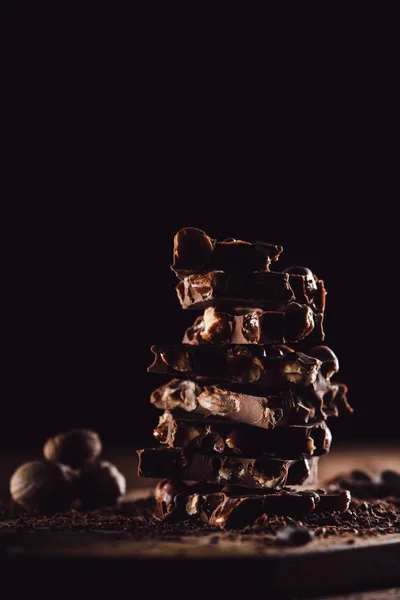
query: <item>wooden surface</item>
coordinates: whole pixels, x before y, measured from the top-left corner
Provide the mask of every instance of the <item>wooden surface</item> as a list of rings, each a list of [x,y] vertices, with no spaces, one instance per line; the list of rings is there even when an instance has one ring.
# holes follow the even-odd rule
[[[202,582],[211,580],[227,587],[235,588],[232,572],[242,569],[257,588],[262,581],[262,590],[271,597],[314,597],[354,590],[348,599],[396,598],[400,581],[400,535],[388,535],[366,540],[354,535],[352,540],[339,538],[317,539],[302,548],[287,548],[261,542],[250,538],[229,539],[229,533],[218,531],[193,538],[135,541],[128,532],[106,532],[93,530],[88,532],[14,531],[3,532],[0,536],[0,555],[8,569],[23,572],[34,564],[37,573],[43,568],[60,569],[67,572],[84,563],[85,574],[113,572],[116,568],[121,577],[135,572],[136,581],[144,583],[149,579],[192,577],[195,582],[200,569]],[[355,468],[376,471],[388,468],[400,470],[400,456],[399,447],[379,445],[336,447],[331,454],[321,459],[321,480]],[[137,495],[150,494],[156,481],[137,478],[135,453],[119,450],[107,454],[126,475],[131,490],[127,500]],[[361,590],[388,587],[377,595],[361,596]],[[9,459],[4,459],[5,472],[14,470],[21,460],[11,469]]]

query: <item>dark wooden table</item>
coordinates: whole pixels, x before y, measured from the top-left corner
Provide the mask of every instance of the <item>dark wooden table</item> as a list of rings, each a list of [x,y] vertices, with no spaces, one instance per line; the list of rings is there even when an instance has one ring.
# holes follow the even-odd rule
[[[271,597],[319,597],[348,590],[354,590],[348,598],[372,600],[372,598],[399,598],[400,574],[400,535],[388,535],[365,539],[355,536],[352,542],[335,539],[316,539],[303,548],[283,548],[271,545],[263,548],[251,539],[231,540],[222,532],[172,540],[157,540],[135,541],[128,532],[107,532],[94,530],[89,532],[13,531],[3,532],[0,538],[0,550],[3,564],[9,572],[27,572],[34,567],[35,574],[50,569],[53,574],[60,571],[61,575],[82,572],[87,577],[117,576],[120,581],[134,576],[137,586],[149,585],[149,581],[164,585],[166,581],[190,580],[193,587],[209,585],[216,589],[237,591],[241,576],[245,578],[253,590],[261,589]],[[380,445],[335,447],[331,454],[321,460],[321,480],[355,468],[376,471],[389,468],[400,470],[400,456],[399,447]],[[135,453],[117,449],[107,455],[127,476],[130,489],[127,499],[151,492],[155,482],[136,478]],[[11,463],[9,457],[3,457],[3,473],[11,474],[22,458],[13,456]],[[375,588],[381,588],[380,592],[365,592]],[[216,535],[221,538],[215,543]]]

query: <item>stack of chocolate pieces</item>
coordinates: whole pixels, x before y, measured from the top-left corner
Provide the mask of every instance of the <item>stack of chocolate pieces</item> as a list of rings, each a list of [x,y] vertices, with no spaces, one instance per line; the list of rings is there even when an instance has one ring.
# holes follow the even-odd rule
[[[269,266],[279,258],[283,247],[261,242],[250,243],[231,239],[218,242],[199,229],[188,227],[179,231],[174,238],[173,270],[180,280],[175,289],[183,309],[203,312],[185,332],[181,344],[151,347],[156,358],[148,371],[173,376],[172,380],[155,390],[151,397],[151,404],[164,411],[153,434],[162,445],[156,448],[138,450],[140,476],[163,478],[156,488],[157,513],[160,518],[176,519],[196,517],[221,527],[239,527],[251,523],[262,514],[300,515],[315,510],[347,510],[350,498],[348,491],[330,495],[316,489],[319,457],[330,451],[331,433],[326,423],[328,417],[337,416],[340,408],[351,410],[346,398],[346,385],[330,381],[340,366],[333,351],[324,345],[323,323],[326,295],[324,284],[306,267],[291,267],[282,272],[271,271]]]

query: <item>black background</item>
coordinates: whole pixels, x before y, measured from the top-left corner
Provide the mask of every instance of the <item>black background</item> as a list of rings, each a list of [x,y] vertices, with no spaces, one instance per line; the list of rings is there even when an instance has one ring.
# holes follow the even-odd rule
[[[337,439],[371,438],[398,439],[398,239],[398,164],[395,110],[390,69],[374,58],[373,44],[356,48],[340,60],[334,47],[322,54],[304,39],[301,46],[276,45],[271,55],[256,38],[245,53],[239,35],[221,46],[217,30],[205,38],[191,29],[164,28],[162,15],[123,15],[116,12],[102,15],[52,15],[31,25],[32,13],[9,14],[3,38],[7,106],[3,116],[10,134],[5,145],[11,185],[3,188],[13,215],[4,221],[9,236],[4,257],[10,277],[3,291],[8,301],[3,317],[7,328],[4,369],[6,384],[2,405],[2,443],[7,447],[31,443],[72,426],[96,428],[106,440],[141,445],[151,443],[158,412],[149,405],[149,393],[163,381],[145,371],[151,360],[150,344],[179,340],[192,316],[180,311],[171,264],[173,236],[179,228],[189,225],[203,228],[214,238],[260,239],[285,246],[279,266],[308,265],[327,286],[326,341],[340,357],[340,379],[347,384],[355,413],[330,423]]]

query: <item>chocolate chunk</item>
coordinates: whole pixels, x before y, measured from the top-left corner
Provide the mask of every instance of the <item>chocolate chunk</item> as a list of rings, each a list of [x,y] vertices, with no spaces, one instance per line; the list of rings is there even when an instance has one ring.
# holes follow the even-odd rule
[[[226,497],[224,501],[214,510],[209,520],[210,525],[217,526],[221,528],[235,529],[239,529],[254,523],[256,519],[264,513],[264,501],[262,496],[245,496],[243,497]]]
[[[290,283],[295,295],[299,298],[305,295],[307,299],[307,303],[311,304],[320,312],[324,312],[326,301],[326,292],[323,281],[318,279],[309,268],[296,266],[298,267],[289,267],[282,272],[289,274],[290,278]]]
[[[320,499],[318,505],[315,510],[320,513],[337,511],[342,512],[347,511],[350,505],[351,498],[351,494],[349,490],[341,490],[336,493],[332,492],[328,494],[321,494]]]
[[[274,272],[257,272],[238,276],[230,275],[221,271],[212,271],[202,275],[192,275],[183,279],[176,287],[176,291],[183,309],[203,309],[211,305],[232,313],[243,312],[243,307],[255,307],[272,311],[281,310],[291,302],[307,305],[317,312],[322,313],[325,307],[325,300],[321,300],[325,289],[322,281],[318,282],[316,295],[309,295],[306,289],[307,281],[305,276]]]
[[[232,390],[231,386],[211,385],[200,385],[192,381],[174,380],[160,387],[151,394],[151,401],[158,409],[180,411],[187,415],[203,415],[207,417],[213,416],[266,429],[271,429],[278,425],[290,423],[302,424],[314,420],[316,413],[316,408],[311,404],[305,404],[290,392],[283,392],[279,395],[263,396],[257,396]],[[321,402],[316,396],[316,403]]]
[[[229,422],[219,420],[215,422],[209,418],[196,421],[180,416],[174,416],[171,412],[167,411],[160,417],[158,426],[154,431],[154,435],[160,442],[172,447],[184,448],[191,451],[204,450],[209,450],[221,453],[248,456],[256,456],[265,454],[285,458],[297,458],[303,454],[319,456],[329,452],[332,437],[329,429],[324,421],[302,426],[297,425],[272,429],[255,428],[245,425],[235,425]]]
[[[194,346],[187,344],[179,344],[167,346],[153,346],[152,350],[155,356],[154,362],[149,366],[148,371],[158,373],[170,374],[181,376],[215,377],[241,383],[257,383],[258,386],[282,389],[289,389],[292,385],[309,386],[315,382],[321,365],[320,361],[303,353],[295,352],[283,346],[277,347],[272,346],[267,348],[263,346],[255,345]]]
[[[312,309],[308,306],[292,302],[282,311],[263,311],[259,309],[240,315],[234,315],[220,311],[213,307],[206,307],[203,316],[197,318],[193,325],[186,330],[182,343],[197,345],[210,343],[215,344],[225,343],[230,344],[275,344],[296,343],[305,339],[313,333],[312,341],[322,341],[324,337],[323,326],[323,313],[313,313]]]
[[[254,458],[220,455],[213,453],[203,453],[187,454],[178,449],[164,448],[138,450],[139,460],[139,475],[144,477],[165,478],[220,484],[220,485],[233,484],[249,487],[269,488],[283,486],[288,480],[293,485],[304,484],[312,484],[316,482],[318,458],[288,460],[266,457]]]
[[[283,545],[296,546],[300,546],[310,543],[314,538],[314,532],[308,528],[296,525],[287,525],[281,529],[277,533],[277,542]]]
[[[338,358],[334,352],[328,347],[324,345],[320,345],[313,348],[309,351],[310,356],[312,356],[320,360],[322,364],[321,367],[321,372],[328,381],[333,375],[339,371],[339,362]]]
[[[297,518],[311,513],[344,512],[348,510],[350,499],[350,493],[345,490],[335,493],[328,493],[324,490],[306,490],[296,491],[284,489],[278,491],[273,489],[265,488],[255,488],[251,489],[239,486],[230,486],[219,487],[215,485],[195,483],[191,484],[178,484],[174,481],[164,480],[157,485],[155,492],[156,502],[156,517],[171,521],[184,520],[195,517],[204,522],[223,528],[241,528],[252,524],[262,515],[273,515]],[[176,492],[171,496],[171,490]],[[167,494],[163,493],[166,488]]]
[[[307,281],[305,276],[296,274],[292,275],[278,272],[259,272],[240,275],[229,275],[222,271],[211,271],[203,275],[192,275],[183,279],[175,288],[183,309],[203,309],[211,305],[231,312],[240,314],[246,306],[255,307],[271,311],[282,310],[291,302],[309,306],[317,313],[322,313],[325,308],[325,290],[323,281],[318,282],[316,294],[309,294],[306,289]]]
[[[291,465],[286,482],[287,485],[298,485],[299,480],[301,483],[306,482],[310,485],[316,482],[318,478],[318,458],[304,458],[295,462]]]
[[[267,429],[272,429],[277,426],[292,424],[301,425],[322,420],[329,416],[338,416],[338,405],[344,404],[343,395],[339,390],[343,387],[336,384],[330,384],[323,378],[318,378],[315,387],[299,388],[279,393],[261,389],[256,387],[251,384],[246,386],[239,384],[210,380],[196,381],[174,379],[155,390],[151,395],[151,403],[159,409],[173,411],[196,420],[198,414],[208,418],[216,417]]]
[[[237,273],[257,271],[268,271],[270,263],[277,260],[283,249],[283,247],[262,242],[248,242],[232,239],[219,242],[211,238],[202,230],[191,227],[186,227],[177,232],[174,238],[174,248],[172,269],[180,277],[196,273],[203,273],[214,270],[221,270],[231,273]]]
[[[283,491],[282,492],[268,495],[264,497],[264,513],[269,515],[288,516],[294,517],[307,514],[315,509],[319,501],[319,497],[317,494],[313,495],[305,493],[294,493]]]

